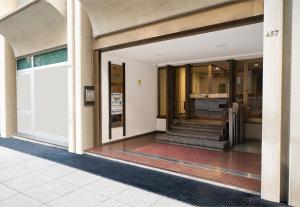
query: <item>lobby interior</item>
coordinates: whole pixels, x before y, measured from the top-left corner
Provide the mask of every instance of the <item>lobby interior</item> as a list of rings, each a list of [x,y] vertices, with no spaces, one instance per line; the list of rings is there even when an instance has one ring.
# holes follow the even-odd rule
[[[107,56],[134,61],[151,66],[156,74],[156,82],[151,86],[155,89],[157,99],[155,99],[157,116],[155,116],[156,130],[133,136],[115,139],[100,140],[100,144],[85,151],[90,153],[174,172],[180,174],[198,179],[204,179],[210,182],[223,184],[259,194],[261,183],[261,142],[262,106],[263,42],[263,23],[255,23],[179,38],[108,51],[101,53],[101,71],[108,70],[107,65],[111,71],[108,82],[110,93],[120,94],[125,97],[125,81],[131,81],[127,72],[130,68],[112,61],[110,64],[102,66]],[[114,105],[114,110],[110,111],[109,128],[124,134],[125,123],[130,115],[125,110],[125,100],[120,100],[121,107]],[[137,86],[143,85],[143,80],[137,80]],[[113,136],[111,130],[107,136]],[[126,95],[129,90],[126,84]],[[101,106],[102,111],[106,106]],[[113,100],[111,96],[108,100]]]

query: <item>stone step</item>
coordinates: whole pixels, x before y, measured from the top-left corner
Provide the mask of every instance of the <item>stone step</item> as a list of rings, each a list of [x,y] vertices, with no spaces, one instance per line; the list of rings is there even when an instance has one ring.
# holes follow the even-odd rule
[[[173,124],[172,129],[185,131],[192,132],[197,132],[202,133],[200,132],[207,133],[213,133],[220,134],[222,137],[224,133],[224,130],[223,129],[215,128],[210,128],[198,127],[182,126],[178,125],[174,125]]]
[[[221,130],[225,128],[226,124],[227,123],[221,123],[199,122],[195,122],[187,120],[176,120],[174,125],[185,127],[194,128],[212,129],[219,130],[217,129]]]
[[[176,136],[189,137],[199,139],[217,140],[221,140],[222,138],[220,134],[221,133],[215,133],[203,132],[199,132],[183,130],[178,130],[172,129],[167,131],[166,134]]]
[[[197,147],[215,150],[219,150],[223,151],[227,149],[228,147],[228,142],[227,140],[221,141],[209,140],[205,139],[201,139],[189,137],[176,136],[165,134],[158,134],[156,137],[157,141],[162,142],[177,144],[193,147]]]

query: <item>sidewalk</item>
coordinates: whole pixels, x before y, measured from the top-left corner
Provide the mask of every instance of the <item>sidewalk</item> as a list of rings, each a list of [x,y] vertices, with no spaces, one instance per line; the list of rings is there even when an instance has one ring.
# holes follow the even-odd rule
[[[85,155],[77,155],[69,153],[65,150],[13,139],[4,139],[0,138],[0,207],[4,206],[15,207],[53,206],[58,207],[62,206],[83,207],[87,206],[120,207],[157,207],[214,206],[218,205],[233,206],[247,205],[258,206],[256,205],[274,206],[275,204],[261,200],[258,196],[215,186],[147,169],[137,167],[113,161]]]

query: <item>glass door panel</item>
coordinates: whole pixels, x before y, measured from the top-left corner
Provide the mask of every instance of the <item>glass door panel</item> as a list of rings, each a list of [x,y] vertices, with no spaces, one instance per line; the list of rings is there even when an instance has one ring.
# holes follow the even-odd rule
[[[216,62],[206,65],[192,66],[192,94],[189,94],[193,101],[193,111],[192,113],[194,118],[211,119],[226,119],[227,111],[224,106],[226,106],[228,101],[229,81],[228,63],[224,61],[220,62]]]
[[[262,69],[263,63],[262,59],[257,59],[255,60],[239,61],[238,64],[236,79],[236,101],[243,104],[245,109],[245,113],[244,116],[246,121],[257,122],[261,122],[262,114],[262,91],[263,67]]]
[[[175,117],[178,118],[185,118],[185,113],[186,113],[185,109],[186,95],[186,72],[185,67],[178,67],[174,70],[176,70],[175,75]]]

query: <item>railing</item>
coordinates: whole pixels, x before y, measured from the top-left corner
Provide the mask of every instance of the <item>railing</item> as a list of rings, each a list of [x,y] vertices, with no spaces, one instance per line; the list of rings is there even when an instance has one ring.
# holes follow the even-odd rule
[[[243,105],[239,103],[234,102],[233,104],[232,102],[232,106],[233,107],[229,108],[229,143],[230,147],[232,147],[240,143],[243,139]]]

